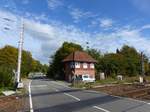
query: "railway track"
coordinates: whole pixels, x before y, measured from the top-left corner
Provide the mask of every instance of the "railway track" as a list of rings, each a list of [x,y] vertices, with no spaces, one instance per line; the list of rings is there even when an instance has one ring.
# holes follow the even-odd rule
[[[127,89],[124,93],[120,94],[120,96],[131,97],[129,98],[143,99],[147,99],[148,100],[149,99],[150,101],[150,86],[140,85],[136,85],[134,89],[128,90]]]

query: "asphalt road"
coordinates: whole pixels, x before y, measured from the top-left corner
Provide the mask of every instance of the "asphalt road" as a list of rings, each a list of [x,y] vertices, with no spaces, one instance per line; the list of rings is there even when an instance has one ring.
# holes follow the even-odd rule
[[[37,78],[39,79],[34,79],[32,80],[30,88],[31,88],[31,95],[30,106],[32,107],[33,104],[33,111],[36,112],[150,112],[150,104],[146,103],[148,102],[143,102],[130,99],[111,96],[103,93],[100,93],[92,91],[85,90],[73,89],[68,87],[64,84],[60,82],[58,82],[43,78]],[[32,112],[32,108],[31,111]]]

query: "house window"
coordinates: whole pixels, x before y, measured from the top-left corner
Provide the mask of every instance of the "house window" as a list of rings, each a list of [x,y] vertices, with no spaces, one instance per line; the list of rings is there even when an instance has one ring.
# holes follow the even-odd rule
[[[74,62],[70,62],[70,68],[74,68]]]
[[[90,65],[90,68],[94,69],[94,64],[92,62]]]
[[[80,62],[75,62],[75,68],[80,68]]]
[[[87,63],[83,63],[83,67],[84,69],[88,68],[88,67]]]

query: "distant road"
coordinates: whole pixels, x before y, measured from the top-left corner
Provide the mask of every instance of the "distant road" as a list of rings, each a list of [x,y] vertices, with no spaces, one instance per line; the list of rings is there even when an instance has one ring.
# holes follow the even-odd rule
[[[103,93],[98,93],[93,91],[89,91],[74,89],[67,87],[65,84],[47,79],[42,77],[40,79],[40,77],[36,79],[34,79],[32,80],[30,88],[31,88],[31,105],[30,103],[31,107],[33,103],[33,110],[35,112],[150,112],[150,105],[147,103],[125,98],[116,97],[107,95]],[[31,111],[32,112],[32,108]]]

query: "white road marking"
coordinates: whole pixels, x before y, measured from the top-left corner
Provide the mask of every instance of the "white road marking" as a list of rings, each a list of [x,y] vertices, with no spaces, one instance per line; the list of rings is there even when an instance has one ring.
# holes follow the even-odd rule
[[[34,112],[33,107],[32,101],[31,90],[31,82],[29,82],[29,89],[28,87],[29,91],[28,89],[29,93],[29,100],[30,108],[30,112]]]
[[[80,99],[74,96],[67,93],[64,93],[64,94],[77,100],[78,101],[80,101]]]
[[[93,106],[93,108],[97,108],[95,109],[101,110],[105,112],[111,112],[107,110],[99,107],[97,106]]]
[[[114,97],[121,99],[131,100],[132,101],[137,102],[144,103],[148,105],[150,105],[150,102],[143,101],[131,98],[119,96],[112,95],[102,92],[96,91],[96,93],[102,93],[102,94]]]
[[[30,87],[47,87],[47,85],[33,85]]]
[[[67,86],[62,84],[63,83],[57,82],[53,82],[55,81],[51,82],[51,83],[64,87],[69,88],[71,88]]]
[[[135,99],[130,98],[126,98],[126,99],[137,102],[143,103],[149,105],[150,105],[150,103],[148,103],[148,102]]]
[[[54,90],[57,92],[60,90],[56,89]]]
[[[122,99],[130,100],[136,102],[143,103],[149,105],[150,105],[150,103],[149,103],[145,101],[135,99],[131,98],[118,96],[112,95],[110,95],[110,96]]]

